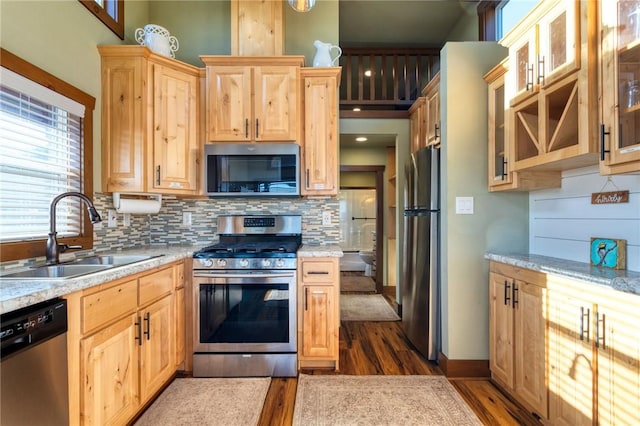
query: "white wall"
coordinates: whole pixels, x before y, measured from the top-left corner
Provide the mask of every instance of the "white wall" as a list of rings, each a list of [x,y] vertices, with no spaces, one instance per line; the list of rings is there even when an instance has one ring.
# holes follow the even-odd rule
[[[451,360],[471,360],[488,359],[488,263],[483,257],[486,251],[526,251],[528,244],[528,194],[510,193],[489,193],[487,189],[488,174],[487,157],[487,86],[482,76],[507,55],[506,50],[491,42],[446,43],[441,52],[441,71],[442,169],[441,258],[442,310],[442,352]],[[455,199],[460,196],[473,196],[475,202],[473,215],[460,215],[455,213]]]
[[[591,237],[622,239],[627,240],[627,269],[640,272],[640,173],[613,176],[608,184],[607,177],[598,175],[598,167],[585,168],[563,172],[561,188],[530,192],[530,253],[589,263],[589,246]],[[613,191],[630,190],[629,203],[619,204],[591,205],[591,193]]]

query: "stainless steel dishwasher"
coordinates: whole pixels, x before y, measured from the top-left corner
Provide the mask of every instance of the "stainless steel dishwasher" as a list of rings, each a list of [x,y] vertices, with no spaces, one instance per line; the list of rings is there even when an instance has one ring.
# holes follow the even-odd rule
[[[68,390],[66,333],[67,329],[67,310],[66,301],[62,299],[54,299],[0,316],[0,382],[0,424],[4,426],[25,425],[65,425],[69,424],[68,407],[69,403]]]

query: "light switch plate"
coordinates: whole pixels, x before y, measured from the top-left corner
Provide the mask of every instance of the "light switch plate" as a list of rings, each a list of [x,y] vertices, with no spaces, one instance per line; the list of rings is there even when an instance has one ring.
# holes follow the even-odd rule
[[[109,209],[107,213],[108,221],[107,220],[107,225],[109,228],[113,228],[117,226],[117,214],[115,210],[113,209]]]
[[[474,214],[474,197],[456,197],[456,214]]]
[[[124,213],[123,216],[123,225],[124,227],[128,227],[130,226],[131,218],[131,214],[129,213]]]

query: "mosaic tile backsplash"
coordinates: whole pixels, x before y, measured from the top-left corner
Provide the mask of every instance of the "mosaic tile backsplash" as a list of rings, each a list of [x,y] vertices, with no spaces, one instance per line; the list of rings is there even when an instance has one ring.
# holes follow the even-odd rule
[[[340,240],[339,213],[339,201],[334,198],[323,197],[310,199],[296,198],[230,198],[187,200],[171,198],[163,198],[161,211],[156,215],[131,215],[131,223],[128,227],[123,227],[123,215],[118,215],[118,227],[108,228],[104,222],[99,226],[94,227],[95,241],[95,249],[99,251],[138,247],[150,245],[183,244],[207,244],[216,240],[216,219],[218,215],[235,214],[300,214],[302,218],[303,244],[338,244]],[[94,197],[94,203],[100,214],[106,217],[108,209],[113,208],[111,195],[96,193]],[[333,221],[332,226],[322,226],[322,211],[330,211]],[[183,226],[183,212],[191,212],[192,226]]]

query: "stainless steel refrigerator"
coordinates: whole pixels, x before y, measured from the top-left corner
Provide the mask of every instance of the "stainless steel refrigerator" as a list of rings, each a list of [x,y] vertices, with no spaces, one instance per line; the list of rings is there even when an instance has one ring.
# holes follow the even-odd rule
[[[440,210],[440,149],[432,147],[423,148],[412,154],[411,158],[405,167],[406,181],[404,197],[404,232],[402,298],[402,324],[407,337],[423,356],[430,360],[436,360],[440,344],[439,304],[440,272],[439,264]]]

